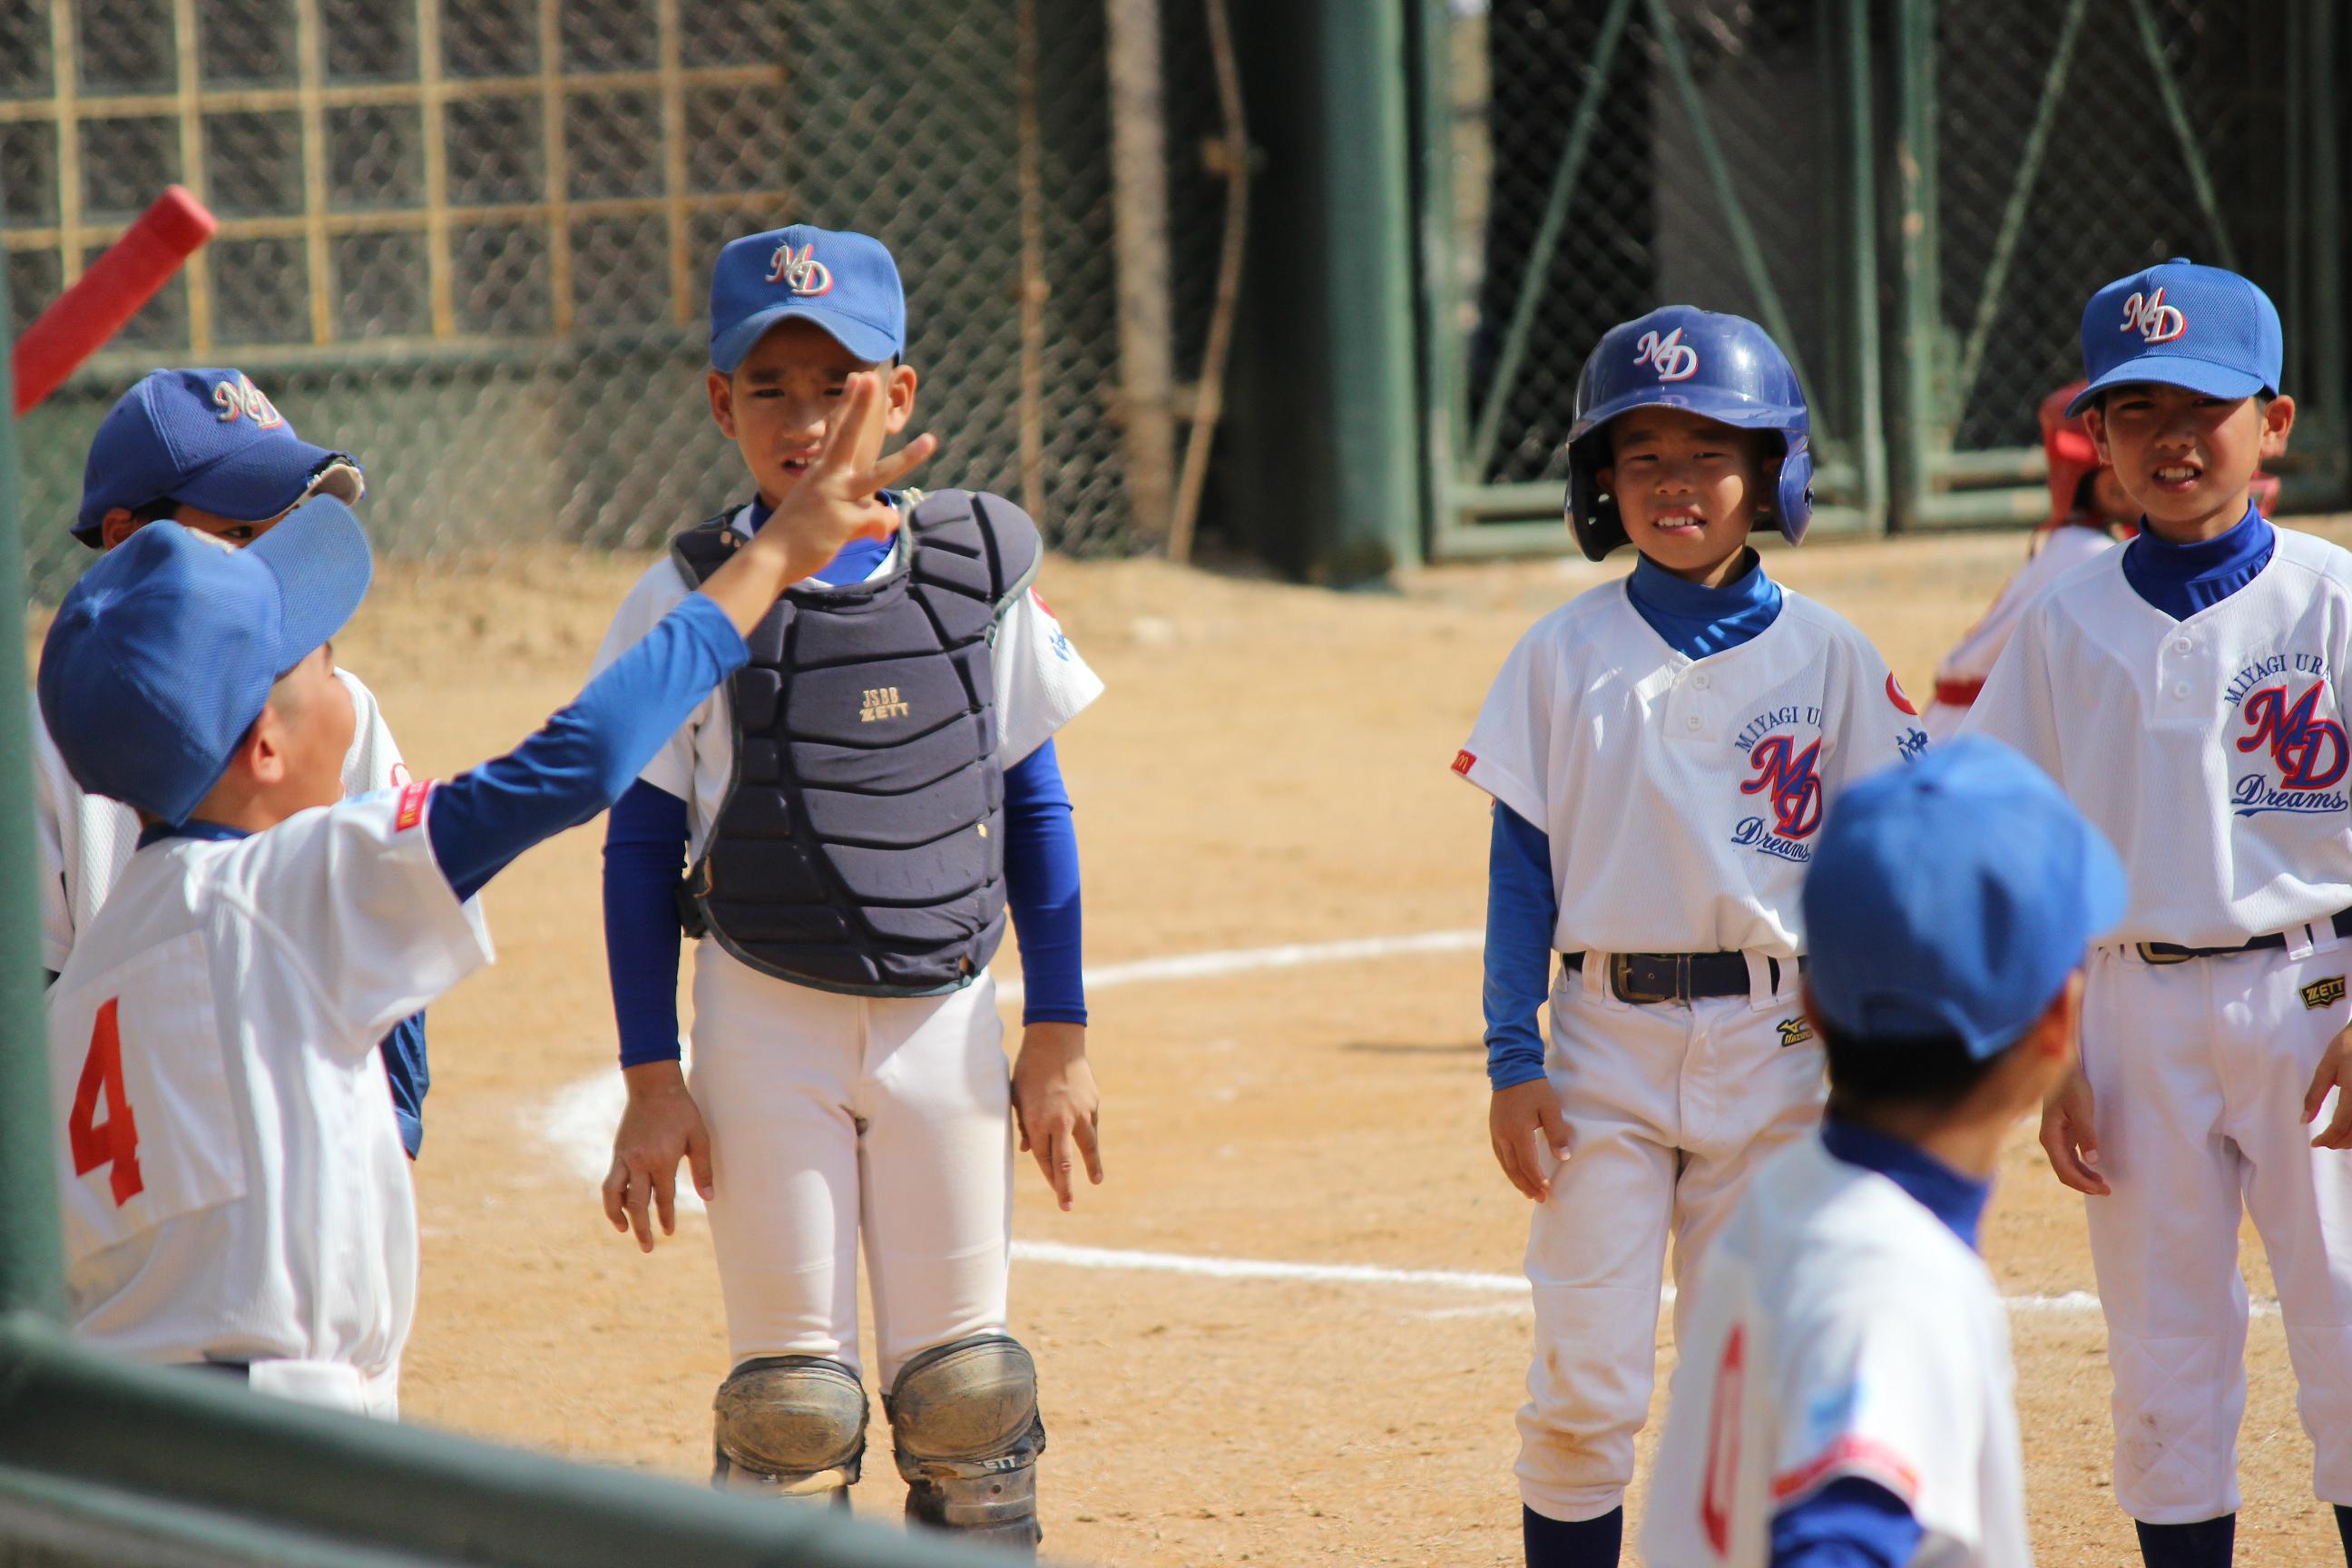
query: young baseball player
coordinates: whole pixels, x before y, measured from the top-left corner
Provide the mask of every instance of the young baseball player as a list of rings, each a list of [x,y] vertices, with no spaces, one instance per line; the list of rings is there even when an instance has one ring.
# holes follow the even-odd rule
[[[2052,513],[2030,535],[2027,560],[2001,589],[1991,607],[1937,667],[1935,693],[1921,720],[1933,742],[1955,734],[2026,609],[2042,592],[2067,572],[2137,535],[2139,511],[2095,446],[2082,415],[2066,412],[2085,384],[2078,380],[2053,393],[2039,407]],[[2277,479],[2258,472],[2252,483],[2253,499],[2264,510],[2278,492]]]
[[[2083,1068],[2044,1112],[2042,1141],[2061,1180],[2084,1193],[2115,1382],[2115,1496],[2134,1520],[2150,1568],[2231,1561],[2248,1302],[2235,1263],[2242,1211],[2250,1213],[2270,1255],[2305,1424],[2316,1448],[2315,1491],[2352,1521],[2352,1096],[2337,1095],[2352,1038],[2343,1028],[2352,917],[2352,837],[2346,833],[2347,754],[2341,674],[2352,654],[2352,555],[2310,536],[2276,530],[2249,500],[2258,463],[2285,448],[2295,408],[2280,392],[2282,330],[2270,299],[2243,277],[2176,259],[2115,281],[2092,297],[2080,329],[2088,384],[2074,405],[2143,517],[2138,538],[2059,582],[2025,615],[1965,726],[2011,742],[2044,767],[2117,846],[2131,874],[2131,904],[2113,942],[2094,952],[2083,1013]],[[2334,1115],[2315,1140],[2307,1125],[2334,1094]]]
[[[242,552],[180,523],[153,522],[103,559],[69,591],[48,634],[37,683],[43,713],[76,781],[138,811],[141,841],[115,892],[79,938],[48,996],[48,1037],[73,1324],[87,1340],[152,1363],[217,1365],[263,1391],[390,1415],[415,1293],[417,1249],[413,1193],[374,1052],[383,1030],[491,960],[475,893],[527,847],[602,811],[690,709],[749,655],[744,641],[783,590],[884,517],[873,492],[928,456],[928,437],[881,463],[880,387],[860,375],[804,480],[764,531],[516,752],[448,781],[344,799],[341,766],[356,726],[349,689],[334,679],[330,639],[362,600],[373,566],[363,534],[340,500],[317,498]]]
[[[1650,1568],[2026,1567],[2030,1563],[2005,1309],[1974,1247],[2005,1135],[2071,1068],[2084,946],[2123,915],[2126,889],[2115,852],[2041,771],[2008,747],[1973,736],[1855,784],[1823,832],[1801,899],[1811,951],[1804,1008],[1825,1053],[1831,1097],[1822,1131],[1765,1163],[1697,1270],[1643,1532]]]
[[[1609,331],[1586,363],[1578,384],[1567,510],[1580,546],[1595,561],[1629,540],[1640,554],[1632,575],[1591,590],[1536,623],[1505,662],[1454,770],[1494,797],[1485,991],[1493,1152],[1515,1187],[1537,1202],[1525,1263],[1534,1286],[1537,1338],[1517,1460],[1528,1563],[1551,1568],[1615,1563],[1636,1435],[1648,1411],[1661,1271],[1670,1235],[1681,1284],[1730,1211],[1757,1156],[1801,1135],[1820,1113],[1822,1058],[1796,1003],[1804,935],[1797,892],[1826,812],[1851,777],[1925,747],[1916,714],[1882,659],[1846,621],[1771,581],[1747,541],[1759,524],[1800,542],[1810,516],[1808,414],[1791,367],[1761,329],[1738,318],[1672,306]],[[1548,1061],[1535,1020],[1549,998],[1553,1045]]]
[[[356,504],[365,489],[356,458],[307,443],[247,375],[232,368],[152,371],[122,395],[101,423],[87,457],[83,496],[72,533],[90,548],[110,552],[152,521],[173,521],[236,546],[251,542],[314,493]],[[130,807],[78,788],[45,724],[34,723],[37,826],[44,873],[41,883],[44,968],[54,976],[127,866],[139,833]],[[406,784],[410,776],[373,693],[351,671],[337,669],[358,715],[353,742],[342,763],[346,793],[356,795]],[[422,1141],[421,1110],[430,1082],[422,1014],[396,1023],[382,1042],[383,1060],[405,1151],[414,1159]]]
[[[751,663],[681,725],[612,816],[606,847],[606,939],[628,1099],[604,1198],[608,1217],[652,1249],[649,1202],[668,1232],[680,1158],[707,1201],[726,1303],[733,1368],[715,1395],[715,1484],[845,1502],[860,1468],[867,1415],[856,1304],[860,1234],[875,1300],[877,1371],[911,1520],[1022,1548],[1038,1541],[1034,1467],[1045,1443],[1030,1354],[1006,1333],[1013,1118],[1066,1210],[1076,1158],[1100,1182],[1081,979],[1079,865],[1052,735],[1101,690],[1030,584],[1043,552],[1030,520],[998,496],[953,491],[885,497],[899,524],[887,540],[856,543],[786,597],[754,637]],[[919,377],[906,363],[902,286],[888,251],[869,237],[795,226],[734,240],[719,256],[711,285],[710,411],[747,466],[754,496],[684,534],[629,594],[597,658],[614,659],[793,496],[839,411],[838,388],[862,368],[884,378],[893,432],[910,416]],[[1010,909],[1024,963],[1025,1037],[1008,1087],[990,963]],[[676,996],[682,914],[695,948],[692,1081],[681,1072]]]

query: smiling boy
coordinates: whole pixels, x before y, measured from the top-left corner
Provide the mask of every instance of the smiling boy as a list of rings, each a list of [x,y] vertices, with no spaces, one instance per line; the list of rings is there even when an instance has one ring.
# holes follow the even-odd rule
[[[1538,1342],[1519,1419],[1523,1536],[1530,1568],[1591,1568],[1618,1561],[1634,1441],[1649,1405],[1661,1271],[1670,1236],[1682,1283],[1731,1211],[1758,1157],[1803,1134],[1820,1116],[1823,1067],[1797,997],[1804,941],[1799,889],[1824,817],[1849,779],[1925,747],[1916,716],[1882,659],[1849,623],[1771,581],[1748,539],[1759,525],[1801,541],[1811,513],[1809,416],[1792,369],[1761,328],[1740,318],[1671,306],[1608,331],[1585,364],[1578,387],[1567,510],[1583,552],[1596,561],[1630,541],[1640,554],[1633,571],[1555,609],[1522,637],[1494,684],[1454,771],[1494,798],[1485,987],[1492,1150],[1513,1186],[1536,1203],[1527,1254]],[[1549,998],[1553,1046],[1547,1060],[1536,1017]]]
[[[2234,1448],[2246,1395],[2247,1296],[2235,1263],[2242,1212],[2250,1214],[2270,1256],[2305,1424],[2315,1447],[2315,1489],[2352,1543],[2352,1096],[2340,1095],[2352,1034],[2345,1028],[2352,893],[2343,668],[2352,656],[2352,555],[2315,537],[2275,529],[2252,501],[2259,464],[2284,451],[2296,409],[2280,391],[2284,338],[2275,308],[2259,287],[2231,272],[2175,260],[2109,283],[2086,306],[2080,331],[2088,384],[2074,405],[2143,518],[2138,538],[2062,579],[2026,616],[1965,726],[2010,742],[2044,767],[2119,848],[2131,874],[2128,914],[2088,965],[2080,1071],[2046,1109],[2041,1140],[2061,1181],[2084,1194],[2115,1383],[2115,1497],[2135,1521],[2148,1568],[2211,1568],[2231,1562],[2238,1497]],[[2334,1094],[2335,1111],[2315,1140],[2308,1129]]]

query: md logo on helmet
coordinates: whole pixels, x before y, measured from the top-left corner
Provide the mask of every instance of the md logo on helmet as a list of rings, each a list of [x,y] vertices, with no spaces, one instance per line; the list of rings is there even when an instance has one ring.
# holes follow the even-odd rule
[[[779,245],[772,258],[771,267],[765,279],[769,283],[783,282],[793,295],[805,298],[824,295],[832,289],[835,281],[829,268],[813,258],[814,242],[795,249],[788,243]]]
[[[1677,383],[1689,380],[1698,373],[1699,360],[1696,349],[1683,342],[1683,329],[1678,327],[1662,336],[1655,331],[1647,331],[1640,338],[1634,363],[1654,365],[1662,383]]]
[[[2134,292],[2126,300],[2121,331],[2136,332],[2148,344],[2159,344],[2174,341],[2184,335],[2186,329],[2185,316],[2180,310],[2165,302],[2166,289],[2160,287],[2147,294]]]

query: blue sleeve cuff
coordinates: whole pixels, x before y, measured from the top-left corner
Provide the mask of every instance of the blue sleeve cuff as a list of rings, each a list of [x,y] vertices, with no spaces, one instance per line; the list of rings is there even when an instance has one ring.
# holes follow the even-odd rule
[[[1858,1476],[1839,1479],[1775,1515],[1771,1522],[1771,1568],[1902,1568],[1912,1562],[1925,1532],[1903,1500],[1881,1485]]]
[[[1549,994],[1558,909],[1548,835],[1497,800],[1493,808],[1483,998],[1490,1088],[1498,1090],[1544,1076],[1544,1047],[1537,1018]]]
[[[1080,872],[1071,805],[1051,739],[1004,774],[1005,869],[1007,897],[1024,979],[1024,1023],[1063,1022],[1083,1025],[1087,1021],[1083,976],[1083,924]]]
[[[604,853],[604,917],[609,977],[624,1067],[680,1058],[677,990],[683,928],[674,893],[684,871],[688,836],[687,802],[641,779],[624,794],[609,813]]]

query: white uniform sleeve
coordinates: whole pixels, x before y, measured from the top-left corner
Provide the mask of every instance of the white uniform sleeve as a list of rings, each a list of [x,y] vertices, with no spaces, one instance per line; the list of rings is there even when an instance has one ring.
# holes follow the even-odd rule
[[[658,622],[690,595],[675,562],[666,556],[651,565],[625,596],[592,661],[591,677],[599,674],[648,634]],[[640,773],[641,780],[684,800],[692,801],[695,790],[695,733],[718,714],[724,684],[695,709],[685,724],[676,731]]]
[[[74,943],[75,931],[66,884],[67,869],[73,857],[68,837],[76,829],[73,810],[80,793],[65,772],[63,761],[48,733],[36,699],[30,717],[36,790],[35,810],[39,872],[42,966],[51,973],[61,973]]]
[[[304,812],[243,842],[216,872],[219,889],[245,903],[249,918],[270,930],[279,951],[304,968],[309,984],[328,1013],[349,1026],[352,1048],[372,1051],[386,1027],[433,1002],[495,957],[477,901],[459,902],[434,857],[426,825],[432,785],[417,781],[396,792],[378,792],[330,807]]]
[[[1961,732],[1984,734],[2011,744],[2063,783],[2063,755],[2054,704],[2052,700],[2046,653],[2051,604],[2046,597],[2026,614],[1998,660],[1961,726]]]
[[[1784,1323],[1770,1373],[1775,1380],[1769,1510],[1778,1514],[1841,1479],[1858,1478],[1875,1483],[1903,1500],[1924,1531],[1973,1547],[1982,1536],[1981,1453],[1985,1446],[1985,1386],[1999,1370],[1981,1364],[1976,1331],[1966,1313],[1928,1271],[1904,1279],[1886,1272],[1871,1279],[1867,1299],[1848,1291],[1828,1300],[1799,1303]]]
[[[1492,685],[1468,738],[1452,763],[1454,772],[1534,826],[1549,832],[1548,772],[1559,649],[1549,622],[1539,622],[1514,647]]]
[[[1928,746],[1927,734],[1910,700],[1877,650],[1859,631],[1849,628],[1843,651],[1844,679],[1839,700],[1843,710],[1835,716],[1838,744],[1822,773],[1831,798],[1858,779],[1897,762],[1916,760]]]
[[[411,774],[383,718],[381,706],[371,690],[352,672],[339,668],[334,672],[349,691],[354,705],[356,721],[352,744],[343,762],[342,783],[347,798],[379,790],[399,788],[411,781]]]
[[[1079,655],[1042,597],[1034,587],[1024,591],[998,618],[992,657],[1001,735],[999,757],[1008,770],[1026,759],[1104,691],[1103,682]]]

